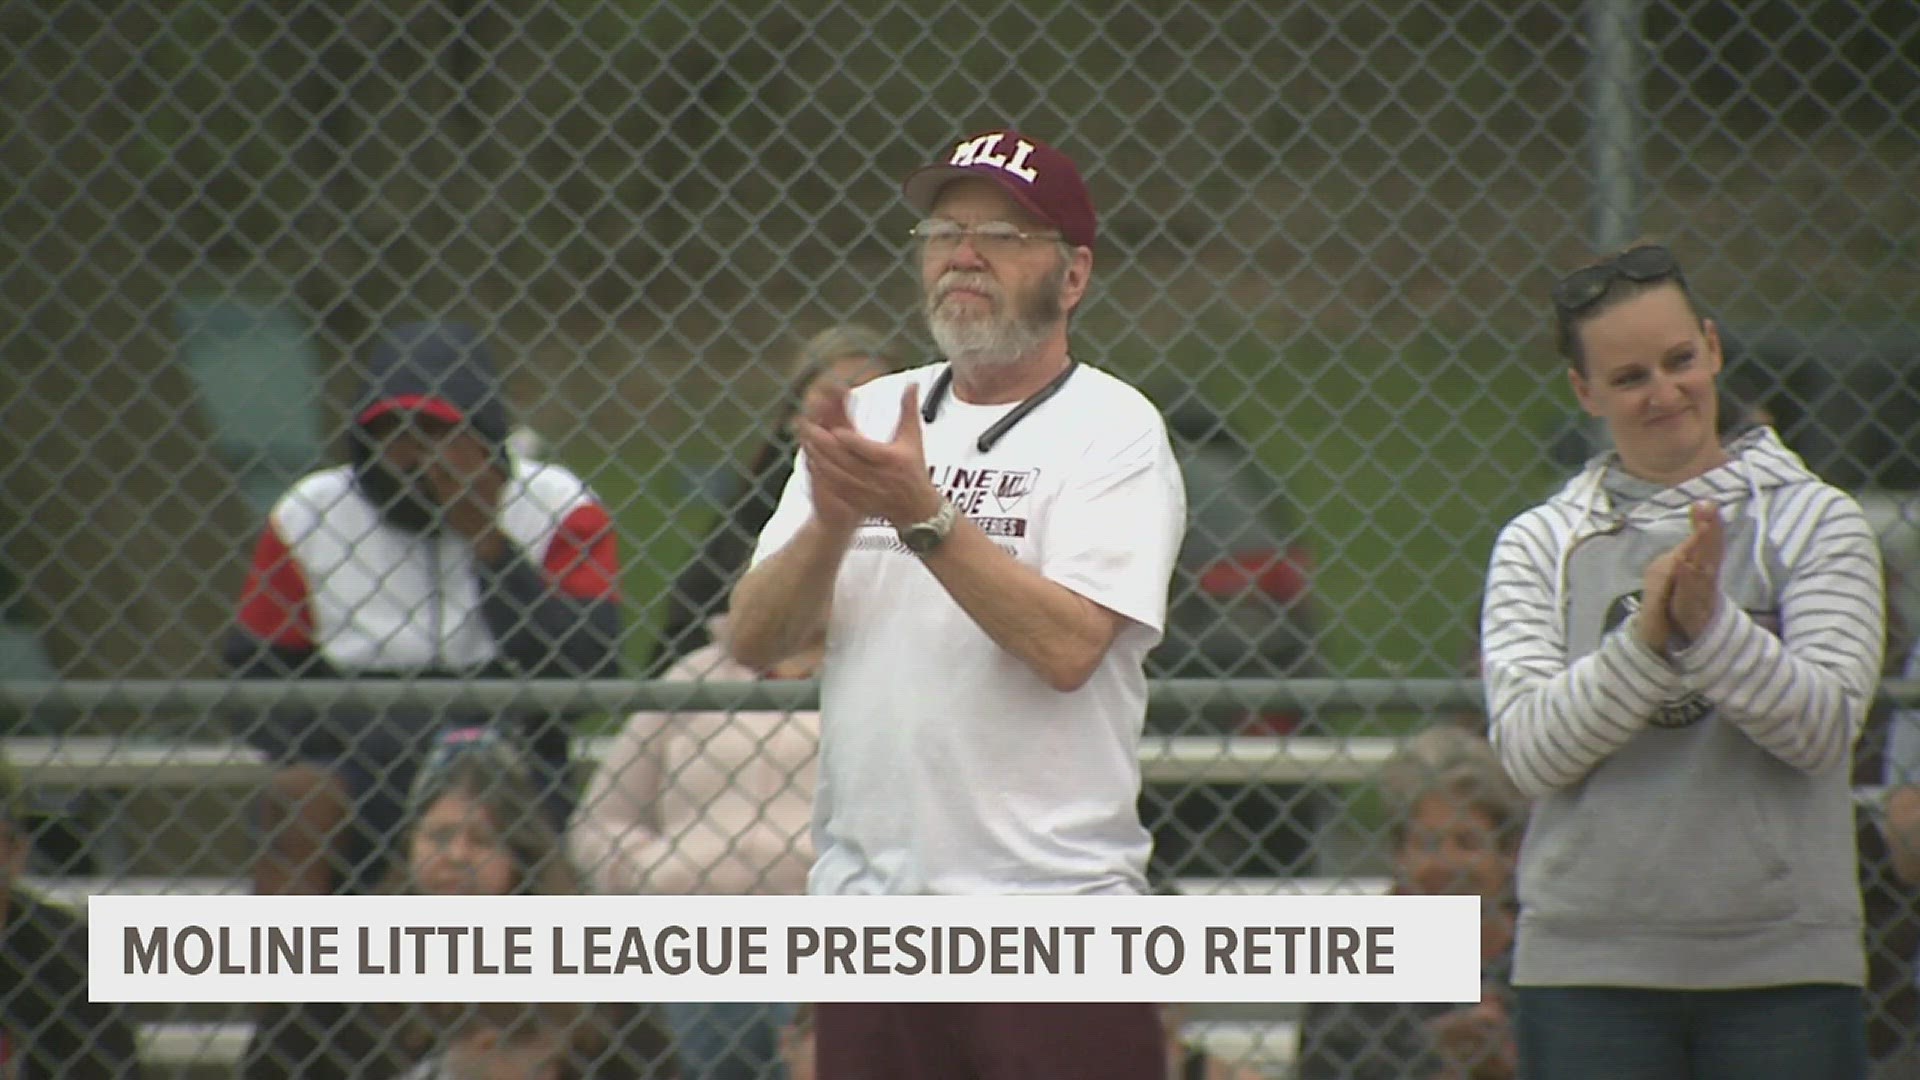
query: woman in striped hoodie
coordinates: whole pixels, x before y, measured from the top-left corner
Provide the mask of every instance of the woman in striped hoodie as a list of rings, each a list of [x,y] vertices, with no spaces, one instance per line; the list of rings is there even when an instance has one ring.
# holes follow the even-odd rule
[[[1492,555],[1481,624],[1491,737],[1515,782],[1537,801],[1520,858],[1518,933],[1513,976],[1522,1077],[1552,1080],[1854,1080],[1865,1075],[1862,923],[1849,778],[1851,754],[1877,683],[1885,637],[1880,552],[1857,503],[1813,474],[1764,426],[1723,440],[1716,427],[1721,349],[1714,323],[1701,317],[1676,259],[1664,248],[1645,244],[1573,272],[1553,290],[1560,345],[1579,404],[1607,425],[1614,445],[1555,496],[1506,525]]]

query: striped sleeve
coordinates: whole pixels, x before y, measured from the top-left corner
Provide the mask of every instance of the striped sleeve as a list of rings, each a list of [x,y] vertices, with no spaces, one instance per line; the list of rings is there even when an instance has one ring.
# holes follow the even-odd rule
[[[1857,502],[1837,489],[1808,484],[1776,502],[1771,536],[1788,570],[1780,602],[1781,636],[1770,633],[1736,605],[1724,602],[1703,636],[1679,660],[1684,683],[1714,703],[1723,715],[1779,760],[1813,775],[1848,767],[1876,689],[1885,647],[1885,594],[1879,545]]]
[[[1492,740],[1514,783],[1531,796],[1540,797],[1582,780],[1596,765],[1644,730],[1660,703],[1678,693],[1679,673],[1633,636],[1631,618],[1605,637],[1596,651],[1569,665],[1562,621],[1553,601],[1558,559],[1549,510],[1537,510],[1510,522],[1497,539],[1487,580],[1482,616],[1482,659]]]

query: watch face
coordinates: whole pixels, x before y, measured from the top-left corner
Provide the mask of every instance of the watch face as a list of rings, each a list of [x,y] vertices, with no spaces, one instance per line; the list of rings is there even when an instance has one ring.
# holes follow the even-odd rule
[[[932,520],[908,526],[898,532],[899,539],[914,554],[924,554],[937,547],[951,529],[957,516],[950,503]]]

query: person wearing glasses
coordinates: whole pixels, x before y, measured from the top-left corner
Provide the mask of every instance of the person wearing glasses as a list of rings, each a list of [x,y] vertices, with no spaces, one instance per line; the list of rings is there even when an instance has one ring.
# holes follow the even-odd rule
[[[1722,346],[1669,249],[1645,243],[1572,272],[1552,290],[1560,351],[1579,405],[1608,426],[1616,450],[1597,457],[1555,496],[1505,525],[1493,550],[1481,618],[1491,738],[1515,783],[1536,801],[1521,855],[1514,983],[1521,1077],[1560,1080],[1855,1080],[1866,1075],[1863,927],[1850,777],[1854,746],[1878,682],[1885,631],[1880,551],[1856,500],[1818,478],[1763,425],[1722,441],[1716,427]]]
[[[1309,1003],[1301,1017],[1299,1053],[1293,1080],[1515,1080],[1517,1065],[1510,988],[1513,871],[1530,806],[1481,735],[1444,719],[1407,740],[1380,773],[1379,792],[1389,813],[1393,895],[1472,895],[1481,898],[1480,945],[1482,997],[1477,1003],[1391,1002]]]
[[[586,881],[550,818],[537,775],[524,754],[507,739],[477,732],[445,741],[422,768],[409,794],[400,851],[375,895],[456,897],[575,896],[587,893]],[[471,1077],[593,1076],[598,1080],[677,1080],[682,1074],[671,1039],[653,1005],[617,1002],[548,1006],[517,1016],[498,1002],[479,1007],[496,1019],[544,1020],[503,1039],[510,1032],[474,1024],[473,1006],[456,1002],[388,1003],[349,1006],[349,1016],[379,1033],[374,1040],[386,1062],[366,1061],[351,1075],[359,1077],[403,1076],[401,1080],[466,1080]]]
[[[914,230],[926,320],[944,359],[825,396],[796,425],[800,460],[731,600],[728,643],[737,661],[757,671],[823,644],[821,750],[811,894],[1142,894],[1151,840],[1138,815],[1138,750],[1148,697],[1143,660],[1160,638],[1185,518],[1185,488],[1162,415],[1140,391],[1072,354],[1068,321],[1091,287],[1096,213],[1077,167],[1060,151],[1012,130],[972,135],[904,182],[905,201],[926,216]],[[1158,1078],[1164,1056],[1162,1026],[1151,1004],[822,1005],[815,1015],[820,1076]]]
[[[222,656],[235,677],[250,680],[566,680],[614,677],[621,671],[623,627],[618,540],[610,511],[588,483],[561,465],[521,457],[499,363],[478,325],[429,320],[393,326],[375,336],[346,435],[347,463],[309,473],[284,491],[261,525]],[[236,733],[273,768],[248,810],[255,838],[252,885],[259,895],[360,894],[379,882],[392,858],[409,787],[442,733],[497,728],[513,732],[537,770],[547,813],[556,829],[573,813],[573,711],[408,704],[311,708],[294,701],[265,709],[230,711]],[[363,1049],[345,1037],[344,1005],[335,1001],[256,1004],[255,1025],[239,1071],[246,1080],[341,1080],[358,1075]]]

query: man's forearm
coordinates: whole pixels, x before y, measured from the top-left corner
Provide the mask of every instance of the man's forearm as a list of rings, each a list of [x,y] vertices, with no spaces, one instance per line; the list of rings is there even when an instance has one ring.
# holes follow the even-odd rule
[[[516,545],[509,544],[489,559],[476,560],[484,620],[506,658],[516,664],[525,675],[536,677],[606,678],[619,675],[621,625],[618,610],[611,598],[574,596],[563,591]]]
[[[851,531],[831,529],[815,518],[809,520],[786,546],[744,575],[732,592],[727,619],[728,648],[734,659],[746,666],[762,671],[818,643],[823,639],[838,570],[853,536]]]
[[[1018,561],[963,516],[943,543],[925,557],[924,563],[958,604],[995,643],[1024,662],[1054,689],[1065,692],[1080,688],[1098,667],[1117,631],[1116,615]]]

